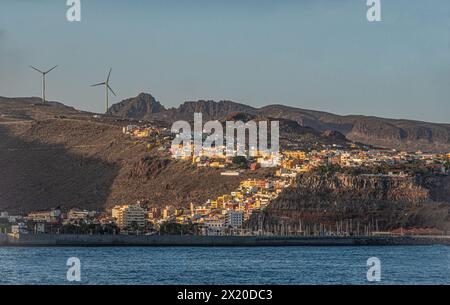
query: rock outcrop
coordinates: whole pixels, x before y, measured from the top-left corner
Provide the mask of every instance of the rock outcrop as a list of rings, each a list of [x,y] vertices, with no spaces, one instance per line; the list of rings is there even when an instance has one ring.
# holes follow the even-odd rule
[[[135,97],[127,99],[119,103],[112,105],[108,111],[109,116],[110,115],[128,118],[135,119],[144,119],[153,114],[158,113],[162,113],[166,111],[166,110],[151,94],[142,93]]]
[[[450,229],[450,181],[449,177],[404,177],[334,174],[323,176],[313,173],[300,175],[297,179],[295,185],[283,192],[269,207],[264,216],[264,222],[266,226],[277,226],[281,224],[296,226],[300,221],[304,224],[324,225],[332,230],[336,229],[336,224],[341,222],[352,223],[354,232],[358,223],[361,229],[370,225],[372,230],[387,230],[400,227],[437,227],[445,230]],[[253,225],[257,225],[254,218]]]

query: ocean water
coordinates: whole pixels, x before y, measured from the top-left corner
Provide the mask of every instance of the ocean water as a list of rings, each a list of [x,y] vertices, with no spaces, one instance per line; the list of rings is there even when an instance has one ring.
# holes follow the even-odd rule
[[[239,284],[375,284],[367,281],[367,260],[371,257],[377,257],[381,263],[381,284],[450,284],[450,246],[381,246],[379,247],[274,247],[252,248],[128,248],[124,247],[110,248],[0,248],[0,284],[74,284],[67,280],[67,260],[72,256],[80,259],[81,280],[78,284]]]

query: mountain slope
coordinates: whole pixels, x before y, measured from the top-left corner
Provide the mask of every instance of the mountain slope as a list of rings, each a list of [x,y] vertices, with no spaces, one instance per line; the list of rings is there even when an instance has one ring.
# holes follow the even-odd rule
[[[134,203],[138,200],[145,200],[151,206],[160,206],[170,205],[187,207],[190,202],[201,204],[208,199],[228,193],[237,188],[241,179],[264,176],[268,173],[263,170],[244,174],[239,177],[220,176],[220,170],[208,168],[198,168],[186,162],[172,160],[169,153],[147,148],[145,144],[122,134],[122,126],[133,123],[119,121],[106,117],[98,117],[94,118],[92,114],[78,111],[58,103],[43,104],[38,100],[0,98],[0,167],[2,171],[0,178],[0,211],[18,212],[23,213],[39,210],[46,210],[59,206],[65,210],[74,207],[101,211],[117,204]]]

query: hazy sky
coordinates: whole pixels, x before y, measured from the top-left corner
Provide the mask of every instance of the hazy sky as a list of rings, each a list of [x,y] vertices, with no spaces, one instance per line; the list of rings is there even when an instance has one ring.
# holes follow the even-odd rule
[[[118,95],[113,102],[136,95],[143,91],[151,93],[166,106],[177,106],[185,100],[210,99],[227,99],[256,106],[261,106],[276,103],[343,114],[361,114],[400,118],[407,118],[450,123],[450,0],[381,0],[383,23],[368,23],[366,17],[366,0],[163,0],[159,1],[139,0],[82,0],[82,23],[69,23],[66,19],[66,0],[0,0],[0,96],[40,96],[40,76],[28,67],[32,64],[44,69],[59,64],[59,68],[48,76],[48,99],[57,100],[84,110],[103,112],[104,104],[103,89],[88,87],[93,83],[103,81],[111,65],[113,69],[111,84]]]

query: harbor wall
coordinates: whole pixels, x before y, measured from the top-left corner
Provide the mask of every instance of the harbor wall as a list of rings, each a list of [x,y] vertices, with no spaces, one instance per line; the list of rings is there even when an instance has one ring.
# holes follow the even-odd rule
[[[43,234],[34,235],[30,234],[23,234],[21,235],[0,235],[0,246],[47,246],[51,247],[66,246],[160,246],[215,247],[250,247],[273,246],[346,246],[379,245],[422,245],[441,244],[450,245],[450,237],[446,236],[438,237],[405,237],[401,236],[397,237],[278,237],[256,236],[223,236],[159,235],[147,236],[143,235],[139,236],[125,235],[67,235],[59,234],[55,235]]]

